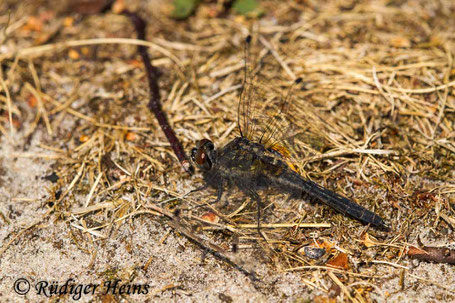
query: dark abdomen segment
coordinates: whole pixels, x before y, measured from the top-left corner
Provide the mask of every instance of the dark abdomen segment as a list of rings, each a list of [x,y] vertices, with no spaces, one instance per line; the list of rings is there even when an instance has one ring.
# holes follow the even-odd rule
[[[389,229],[381,217],[356,203],[321,186],[311,181],[303,179],[301,176],[294,172],[286,172],[279,178],[286,180],[284,185],[290,189],[289,191],[294,195],[305,194],[322,202],[336,210],[344,215],[348,215],[362,222],[376,226],[385,230],[389,230]]]

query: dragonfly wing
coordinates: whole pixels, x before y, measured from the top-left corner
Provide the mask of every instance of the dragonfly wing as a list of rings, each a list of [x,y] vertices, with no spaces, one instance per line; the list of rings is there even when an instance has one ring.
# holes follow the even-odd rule
[[[292,82],[280,80],[277,76],[280,72],[276,65],[266,60],[275,60],[268,55],[269,50],[264,48],[260,52],[250,47],[251,38],[247,38],[244,51],[245,62],[243,71],[244,75],[242,85],[238,106],[238,125],[241,136],[246,138],[251,141],[263,144],[266,148],[270,148],[275,145],[285,145],[283,142],[291,120],[288,115],[294,102],[294,89],[301,80],[300,78]],[[286,91],[284,95],[281,92]]]

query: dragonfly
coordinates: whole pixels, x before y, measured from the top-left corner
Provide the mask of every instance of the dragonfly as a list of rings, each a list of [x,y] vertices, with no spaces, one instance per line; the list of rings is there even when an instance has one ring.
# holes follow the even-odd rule
[[[238,103],[238,110],[237,126],[239,135],[223,147],[217,149],[211,140],[203,139],[196,142],[196,146],[191,151],[190,157],[194,164],[202,173],[206,185],[203,187],[212,187],[217,189],[217,198],[213,203],[220,201],[226,188],[236,187],[257,203],[257,231],[262,235],[260,224],[262,199],[257,191],[268,188],[272,188],[280,192],[288,194],[295,198],[307,198],[324,203],[343,215],[352,217],[366,224],[370,224],[382,230],[389,230],[388,226],[380,216],[351,200],[332,191],[302,176],[292,161],[290,153],[283,141],[289,121],[289,108],[292,102],[294,88],[302,82],[302,78],[297,78],[293,83],[285,96],[281,95],[275,103],[264,88],[265,84],[258,80],[259,74],[249,58],[249,51],[251,40],[251,35],[245,39],[243,78],[242,86]],[[268,110],[268,104],[279,104],[272,115]]]

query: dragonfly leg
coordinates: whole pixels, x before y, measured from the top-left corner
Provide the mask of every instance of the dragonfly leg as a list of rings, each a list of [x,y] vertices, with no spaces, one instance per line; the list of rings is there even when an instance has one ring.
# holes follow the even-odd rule
[[[215,204],[221,200],[223,194],[224,188],[224,181],[221,179],[217,188],[217,196],[216,200],[212,201],[208,203],[199,205],[189,208],[189,210],[193,210],[207,205],[211,205]],[[205,185],[190,191],[190,193],[204,189],[208,187],[208,185]]]
[[[214,174],[207,180],[206,181],[203,185],[196,188],[188,192],[187,195],[192,193],[207,189],[208,188],[211,186],[216,185],[216,181],[215,181],[217,176],[218,175]],[[217,189],[218,189],[218,202],[221,198],[219,192],[221,190],[222,192],[222,188],[220,189],[220,186],[224,186],[224,181],[221,177],[219,180]]]
[[[220,179],[217,189],[217,196],[216,200],[213,201],[208,203],[208,205],[210,205],[215,204],[221,200],[224,190],[224,183],[223,179]]]
[[[223,179],[220,179],[220,180],[217,191],[217,198],[215,202],[213,203],[215,203],[221,200],[223,194],[224,188],[224,183]]]
[[[261,212],[262,204],[260,196],[254,191],[250,189],[248,189],[247,193],[252,199],[256,201],[257,207],[257,231],[265,241],[268,241],[267,237],[265,235],[261,230],[260,222],[261,216]]]
[[[220,179],[217,189],[217,196],[216,200],[210,202],[206,204],[211,205],[218,203],[221,199],[224,191],[224,180],[222,179]]]
[[[187,193],[186,195],[196,192],[207,189],[210,186],[207,184],[205,184],[192,190]]]

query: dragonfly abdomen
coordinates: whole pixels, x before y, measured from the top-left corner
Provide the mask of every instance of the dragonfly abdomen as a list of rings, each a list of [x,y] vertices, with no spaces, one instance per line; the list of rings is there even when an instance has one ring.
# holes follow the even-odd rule
[[[286,188],[291,195],[302,198],[305,196],[318,200],[329,206],[344,215],[348,215],[364,223],[373,225],[387,230],[388,228],[380,216],[356,203],[311,181],[306,180],[296,173],[292,171],[287,171],[278,178],[276,179],[282,187]]]

